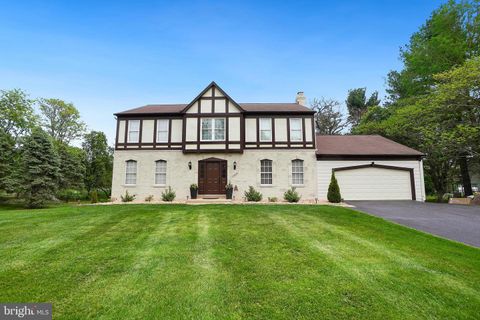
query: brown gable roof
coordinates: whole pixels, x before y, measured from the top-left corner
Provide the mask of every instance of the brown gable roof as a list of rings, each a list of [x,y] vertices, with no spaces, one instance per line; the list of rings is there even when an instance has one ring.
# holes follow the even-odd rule
[[[306,107],[296,103],[238,103],[245,112],[260,113],[308,113],[312,114],[315,112]],[[148,105],[132,109],[117,113],[114,115],[141,115],[164,114],[181,113],[186,108],[187,104],[158,104],[154,105]]]
[[[163,104],[161,105],[148,105],[120,112],[114,115],[135,115],[156,114],[163,114],[180,113],[188,104]]]
[[[417,156],[419,157],[424,155],[423,153],[378,135],[316,135],[316,141],[317,155],[326,157],[329,156]]]
[[[239,103],[242,108],[247,112],[264,112],[268,113],[283,112],[293,112],[310,113],[314,113],[314,111],[308,108],[297,103]]]

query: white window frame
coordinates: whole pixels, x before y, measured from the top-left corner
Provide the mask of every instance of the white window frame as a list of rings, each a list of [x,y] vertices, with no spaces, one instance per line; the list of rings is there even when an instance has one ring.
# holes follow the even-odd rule
[[[272,186],[273,184],[273,161],[269,159],[264,159],[260,160],[260,185],[263,186]],[[263,183],[262,179],[264,175],[270,175],[270,183]],[[267,169],[268,167],[268,166],[264,166],[264,162],[265,162],[269,163],[270,167],[268,168],[271,170],[269,171],[265,171],[262,169]],[[269,179],[267,178],[266,178],[267,180]]]
[[[304,161],[301,159],[295,159],[291,161],[291,182],[292,186],[304,186],[305,180],[305,168]],[[295,175],[301,175],[301,183],[296,183]],[[301,166],[296,166],[295,163],[299,163],[297,162],[301,163]],[[300,169],[302,170],[297,170]]]
[[[290,122],[290,126],[289,124],[290,130],[290,141],[303,141],[303,127],[302,118],[290,118],[289,120]],[[292,123],[296,122],[297,120],[299,124],[299,129],[293,129],[293,127]],[[299,132],[299,139],[293,139],[293,132]]]
[[[164,143],[169,141],[169,132],[170,120],[168,119],[157,119],[157,127],[156,138],[156,142]],[[166,137],[165,139],[160,139],[160,133],[164,133]],[[161,130],[161,123],[166,123],[165,129]]]
[[[271,142],[273,138],[272,135],[272,118],[259,118],[259,141],[266,142]],[[269,138],[267,139],[262,139],[262,132],[269,132]],[[269,125],[267,125],[268,122]]]
[[[135,160],[130,159],[130,160],[125,161],[125,179],[124,181],[126,186],[133,186],[137,184],[138,162]],[[134,163],[134,171],[129,172],[129,163]],[[129,175],[133,175],[134,176],[133,180],[134,180],[133,184],[129,178]]]
[[[154,175],[154,185],[157,186],[166,186],[167,182],[167,161],[165,160],[157,160],[156,162],[155,160]],[[157,176],[158,175],[163,175],[165,180],[164,183],[158,183]],[[165,164],[163,169],[164,171],[159,170],[158,164],[161,164],[159,163],[163,163]]]
[[[127,139],[127,143],[139,143],[140,141],[140,120],[128,120],[128,130]],[[132,123],[138,123],[138,129],[136,130],[132,130]],[[130,133],[137,133],[137,135],[136,140],[132,140],[130,135],[132,134]]]
[[[201,118],[200,125],[201,123],[200,134],[200,141],[225,141],[226,133],[226,118]],[[210,127],[211,135],[211,139],[204,139],[203,136],[203,128],[204,120],[211,120],[211,129]],[[215,126],[215,122],[222,120],[223,122],[223,139],[216,139],[215,136],[215,130],[216,132]]]

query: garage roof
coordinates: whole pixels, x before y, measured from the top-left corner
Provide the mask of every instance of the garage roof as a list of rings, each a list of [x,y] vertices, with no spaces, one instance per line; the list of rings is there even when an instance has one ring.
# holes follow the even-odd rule
[[[423,153],[388,139],[379,135],[317,135],[316,137],[317,157],[321,158],[344,157],[362,157],[366,159],[370,157],[397,157],[401,158],[406,157],[420,157],[425,155]]]

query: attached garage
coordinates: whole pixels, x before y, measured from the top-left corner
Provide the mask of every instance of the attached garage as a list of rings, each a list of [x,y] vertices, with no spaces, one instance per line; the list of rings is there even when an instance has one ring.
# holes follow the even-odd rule
[[[328,188],[332,172],[334,172],[338,182],[343,200],[410,200],[425,201],[423,173],[422,153],[377,135],[371,136],[319,136],[317,138],[317,188],[319,200],[326,200]]]

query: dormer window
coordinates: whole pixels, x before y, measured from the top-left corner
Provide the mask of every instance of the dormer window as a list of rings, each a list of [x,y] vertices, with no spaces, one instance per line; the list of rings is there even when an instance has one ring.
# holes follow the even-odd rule
[[[225,118],[203,118],[201,121],[201,141],[225,141]]]

